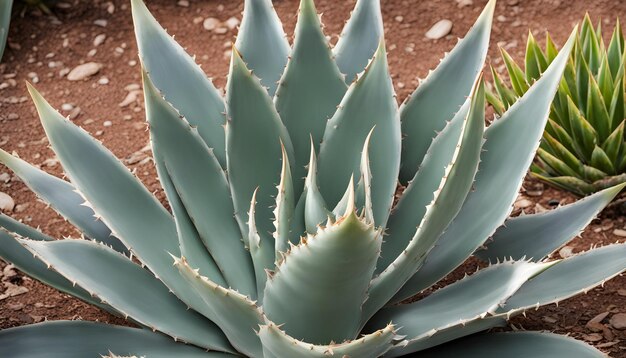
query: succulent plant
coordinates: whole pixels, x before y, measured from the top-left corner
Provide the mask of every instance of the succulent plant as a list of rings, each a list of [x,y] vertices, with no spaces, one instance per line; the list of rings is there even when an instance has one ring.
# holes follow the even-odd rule
[[[54,110],[34,88],[29,88],[51,145],[71,182],[54,177],[3,151],[0,161],[12,169],[30,188],[83,232],[85,239],[55,240],[5,215],[0,215],[0,256],[34,278],[126,319],[144,329],[74,321],[48,322],[0,331],[0,355],[15,357],[96,357],[100,355],[160,357],[395,357],[416,353],[421,357],[571,356],[602,357],[602,352],[569,338],[542,333],[475,333],[506,324],[508,317],[588,290],[625,270],[626,244],[618,244],[591,250],[560,261],[546,258],[575,235],[624,187],[619,185],[544,214],[507,219],[537,145],[574,39],[573,35],[544,74],[518,102],[485,130],[485,88],[480,72],[485,60],[495,2],[491,0],[473,27],[399,109],[396,102],[386,60],[379,1],[359,0],[338,44],[330,49],[312,0],[302,0],[291,50],[269,0],[247,0],[231,65],[224,99],[192,59],[158,24],[140,0],[132,0],[133,14],[143,71],[146,112],[156,168],[172,214],[102,144]],[[477,256],[493,264],[447,286],[442,280],[479,248]],[[398,179],[408,185],[394,207]],[[425,297],[410,304],[404,301],[422,291]]]
[[[576,39],[575,46],[554,99],[541,146],[537,153],[537,163],[532,166],[532,174],[545,182],[583,196],[626,181],[626,147],[624,143],[624,110],[625,50],[623,33],[618,19],[608,47],[604,45],[600,23],[595,30],[588,15],[586,15]],[[525,70],[515,63],[506,50],[500,49],[510,80],[510,87],[506,84],[492,66],[494,92],[488,92],[487,98],[497,114],[501,115],[520,97],[528,90],[531,84],[537,80],[555,58],[557,53],[556,46],[547,33],[545,50],[541,49],[533,35],[529,32],[525,58]]]

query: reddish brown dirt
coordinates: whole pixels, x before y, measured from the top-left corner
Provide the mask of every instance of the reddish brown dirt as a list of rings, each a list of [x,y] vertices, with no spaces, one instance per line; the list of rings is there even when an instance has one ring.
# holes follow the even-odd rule
[[[9,36],[10,43],[0,68],[0,83],[15,80],[15,85],[0,90],[0,147],[10,152],[15,150],[22,158],[60,176],[60,166],[48,160],[54,157],[46,142],[32,104],[26,97],[25,81],[37,82],[36,87],[59,109],[65,102],[81,109],[74,121],[96,136],[118,156],[127,159],[146,145],[148,140],[140,100],[126,107],[117,105],[127,96],[126,86],[141,83],[128,0],[91,1],[67,0],[72,6],[53,9],[59,21],[55,21],[34,11],[14,17]],[[389,62],[400,101],[417,86],[417,79],[423,77],[468,29],[487,0],[477,0],[465,7],[457,7],[457,1],[386,0],[383,4]],[[604,29],[611,29],[615,16],[626,18],[626,3],[620,0],[573,1],[553,0],[499,0],[488,62],[500,67],[497,45],[505,46],[517,59],[522,55],[528,28],[540,39],[547,29],[558,43],[563,42],[576,22],[589,10],[593,19],[603,18]],[[626,311],[626,278],[619,277],[586,294],[563,302],[558,307],[550,306],[512,320],[512,328],[556,331],[587,340],[615,357],[626,357],[626,332],[610,329],[607,322],[614,313]],[[224,87],[228,62],[228,53],[236,31],[219,34],[210,33],[192,19],[214,17],[224,21],[233,16],[241,19],[242,1],[210,1],[190,0],[190,7],[181,7],[171,0],[148,0],[148,5],[158,19],[197,59],[219,87]],[[25,277],[8,273],[3,279],[27,287],[27,293],[0,301],[0,329],[47,319],[85,319],[124,324],[122,320],[109,315]],[[10,215],[57,237],[79,235],[72,227],[42,203],[14,176],[10,181],[0,183],[0,190],[12,196],[18,205]],[[622,204],[617,204],[605,212],[577,239],[570,244],[576,251],[621,240],[612,230],[625,227]],[[334,42],[355,0],[341,1],[316,0],[318,9]],[[571,195],[528,180],[524,186],[537,196],[526,195],[532,202],[550,210],[550,199],[565,203],[575,200]],[[99,74],[84,81],[71,82],[59,75],[60,70],[93,60],[105,65]],[[129,165],[150,189],[164,198],[151,163],[133,161]],[[276,0],[275,5],[288,34],[294,30],[297,1]],[[430,26],[442,18],[448,18],[455,23],[450,36],[437,41],[428,40],[423,36]],[[605,329],[596,332],[584,326],[590,319],[603,312],[610,312],[603,322]],[[106,34],[106,41],[97,47],[92,43],[97,34]],[[93,23],[101,18],[107,20],[107,27],[101,27]],[[101,76],[110,80],[107,85],[97,84]],[[533,211],[540,207],[532,205],[526,211]],[[8,171],[0,166],[0,174]],[[0,269],[7,265],[0,261]],[[471,269],[471,262],[463,267]]]

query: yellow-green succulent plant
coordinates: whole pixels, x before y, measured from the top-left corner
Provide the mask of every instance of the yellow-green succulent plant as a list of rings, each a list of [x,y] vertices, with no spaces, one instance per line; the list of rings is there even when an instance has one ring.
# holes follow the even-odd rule
[[[624,96],[625,64],[624,58],[625,54],[624,39],[621,27],[618,20],[607,48],[603,41],[600,23],[595,30],[587,14],[576,38],[576,42],[552,105],[549,119],[537,157],[537,163],[532,166],[532,174],[541,180],[579,195],[584,196],[626,181],[626,147],[624,140],[625,101]],[[487,98],[497,114],[501,115],[537,81],[557,55],[556,47],[548,33],[545,50],[541,49],[530,32],[526,48],[525,71],[513,61],[512,57],[502,48],[502,55],[510,80],[509,87],[492,67],[494,92],[489,92]]]

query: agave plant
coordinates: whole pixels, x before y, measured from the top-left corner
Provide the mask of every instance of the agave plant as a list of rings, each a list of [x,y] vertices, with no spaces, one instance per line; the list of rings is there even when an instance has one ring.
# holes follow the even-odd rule
[[[484,122],[485,89],[480,73],[485,59],[495,1],[490,1],[474,26],[398,110],[387,65],[378,0],[359,0],[338,44],[330,50],[312,0],[302,0],[291,49],[269,0],[248,0],[233,55],[224,99],[187,53],[161,28],[140,0],[132,0],[133,14],[143,71],[146,113],[157,172],[171,208],[171,214],[103,145],[54,110],[33,87],[29,88],[46,133],[71,183],[45,173],[4,151],[0,157],[27,185],[91,239],[55,240],[6,216],[0,216],[0,256],[35,278],[130,321],[143,329],[74,321],[48,322],[0,331],[0,355],[15,357],[96,357],[100,355],[160,357],[391,357],[415,354],[421,357],[571,356],[602,357],[602,352],[573,339],[542,333],[475,333],[506,324],[509,317],[590,289],[626,269],[626,244],[598,248],[557,262],[546,257],[574,236],[623,188],[619,185],[548,213],[506,220],[540,138],[554,95],[574,41],[573,35],[544,74],[523,97],[485,131]],[[483,245],[477,255],[494,264],[440,289],[440,281]],[[393,207],[398,180],[409,184]],[[401,304],[421,291],[424,298],[412,303]]]
[[[624,106],[625,55],[624,39],[620,24],[616,23],[608,48],[604,46],[600,22],[595,30],[588,15],[586,15],[576,39],[574,50],[564,71],[564,75],[552,105],[549,119],[537,157],[537,163],[531,167],[533,175],[545,182],[583,196],[626,181],[626,147],[624,143]],[[531,84],[538,79],[557,55],[556,45],[547,33],[545,50],[541,49],[530,32],[526,47],[525,72],[513,61],[512,57],[502,48],[502,55],[511,83],[509,87],[492,67],[495,92],[488,93],[488,101],[500,115],[530,88]]]

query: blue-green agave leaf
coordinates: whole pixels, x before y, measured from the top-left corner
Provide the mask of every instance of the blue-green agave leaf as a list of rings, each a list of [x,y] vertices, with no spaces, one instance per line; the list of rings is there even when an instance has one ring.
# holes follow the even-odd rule
[[[391,213],[387,227],[387,236],[383,243],[381,257],[377,266],[378,273],[386,268],[405,249],[424,216],[427,206],[433,199],[433,194],[439,186],[445,173],[445,169],[452,159],[462,133],[469,110],[472,97],[469,97],[459,111],[434,140],[420,167],[413,180],[409,181],[408,185]]]
[[[483,66],[487,52],[491,28],[491,24],[495,6],[495,0],[490,0],[477,20],[464,39],[459,42],[437,67],[419,86],[416,90],[403,104],[400,110],[401,114],[403,142],[402,147],[402,167],[400,173],[400,182],[405,183],[413,178],[429,147],[437,132],[444,128],[446,121],[450,120],[465,101],[467,96],[471,91]]]
[[[247,68],[238,51],[233,49],[230,72],[227,86],[226,97],[228,120],[226,128],[227,164],[231,193],[235,211],[242,233],[247,234],[247,213],[253,192],[258,189],[257,227],[264,241],[274,242],[270,232],[274,231],[272,206],[274,205],[275,187],[280,180],[282,152],[281,143],[285,148],[289,159],[293,159],[293,148],[288,134],[267,92]],[[253,0],[252,3],[261,2]]]
[[[319,17],[316,11],[313,0],[301,0],[298,18],[295,31],[294,45],[283,76],[280,81],[274,100],[277,110],[291,137],[294,147],[294,178],[298,179],[295,184],[297,197],[302,189],[302,178],[306,176],[305,166],[308,162],[310,149],[309,144],[311,137],[317,153],[325,130],[327,120],[335,113],[336,109],[347,89],[342,76],[332,58],[332,54],[327,41],[323,33]]]
[[[494,262],[511,258],[517,260],[526,258],[535,261],[541,261],[556,250],[579,234],[593,219],[626,185],[622,184],[599,192],[568,205],[546,212],[529,215],[524,215],[509,219],[496,231],[491,240],[486,243],[484,249],[478,251],[474,254],[483,260]]]
[[[369,155],[369,147],[374,128],[368,133],[368,135],[363,146],[360,165],[361,179],[359,184],[363,189],[364,202],[363,215],[367,223],[375,223],[373,212],[373,203],[371,190],[372,186],[372,176]],[[353,185],[351,180],[349,187]]]
[[[264,357],[269,358],[289,357],[310,358],[343,357],[376,358],[381,356],[393,347],[394,342],[399,339],[393,325],[388,325],[382,329],[354,340],[337,344],[325,345],[315,345],[303,342],[291,337],[275,324],[270,323],[259,328],[259,336],[263,344],[264,352]]]
[[[38,111],[42,123],[52,147],[72,182],[112,231],[129,249],[144,264],[171,290],[183,301],[208,317],[212,312],[201,310],[201,298],[194,292],[190,291],[178,272],[171,264],[169,253],[176,254],[180,253],[175,223],[172,217],[155,198],[127,168],[100,143],[79,127],[75,125],[55,111],[33,87],[28,86]],[[116,193],[115,197],[109,193]]]
[[[626,244],[615,244],[592,250],[562,260],[528,282],[499,309],[500,313],[516,314],[521,311],[547,304],[555,303],[580,293],[585,292],[619,274],[626,270]]]
[[[413,236],[403,251],[376,277],[372,281],[368,299],[364,304],[364,319],[366,320],[391,299],[422,265],[427,255],[431,250],[442,233],[458,213],[471,189],[478,166],[483,142],[485,102],[484,82],[480,79],[473,92],[472,102],[469,113],[464,122],[460,137],[453,153],[447,164],[437,187],[434,187],[431,201],[428,205],[426,211]]]
[[[264,324],[265,318],[260,308],[250,298],[230,289],[218,285],[207,278],[200,275],[197,270],[190,267],[185,258],[174,258],[174,264],[178,269],[183,277],[185,282],[203,298],[205,304],[215,315],[215,322],[223,331],[237,351],[251,357],[262,357],[262,349],[260,340],[256,333],[260,325]]]
[[[311,141],[311,147],[310,160],[308,166],[308,173],[305,180],[304,193],[305,197],[304,218],[305,220],[306,232],[310,234],[316,234],[318,226],[326,222],[330,218],[331,214],[326,207],[326,204],[319,190],[317,183],[317,161],[313,144]]]
[[[387,63],[384,43],[381,41],[374,57],[361,77],[351,85],[333,117],[328,121],[320,149],[318,178],[322,195],[330,207],[334,207],[340,200],[344,194],[342,186],[336,183],[347,185],[351,176],[360,176],[360,164],[363,144],[370,131],[375,128],[369,147],[369,163],[373,178],[371,185],[371,192],[376,226],[384,227],[388,218],[396,188],[400,159],[400,125],[397,105]]]
[[[113,308],[92,297],[89,293],[80,287],[75,285],[64,277],[51,269],[43,262],[37,258],[17,241],[14,234],[33,240],[46,241],[53,241],[53,239],[36,230],[13,219],[3,214],[0,214],[0,226],[6,230],[0,230],[0,257],[8,262],[12,263],[17,268],[29,276],[38,280],[50,286],[117,315],[117,313]]]
[[[346,210],[348,206],[352,204],[352,200],[355,200],[356,207],[360,207],[359,202],[357,198],[359,194],[355,192],[354,180],[352,176],[351,176],[349,181],[348,186],[342,198],[332,211],[333,217],[341,217]],[[362,184],[361,186],[356,188],[355,190],[364,189]]]
[[[276,206],[274,210],[274,220],[275,258],[277,262],[281,260],[281,253],[286,252],[290,241],[292,227],[292,223],[295,213],[295,196],[291,172],[287,155],[284,146],[281,146],[282,154],[282,165],[280,182],[277,188],[276,202]]]
[[[91,294],[115,308],[124,315],[130,317],[144,325],[186,342],[210,349],[229,352],[234,352],[218,327],[201,315],[191,310],[175,296],[151,273],[124,256],[105,246],[94,242],[83,240],[71,240],[39,241],[19,239],[20,243],[60,274],[78,284]]]
[[[606,358],[605,354],[585,343],[566,336],[548,333],[530,332],[509,332],[505,333],[490,333],[472,336],[443,345],[424,352],[420,352],[420,357],[429,358],[455,358],[461,356],[465,358],[524,358],[528,357],[539,358],[571,357],[582,358]]]
[[[111,246],[117,251],[127,254],[128,252],[125,246],[116,238],[112,234],[110,229],[101,221],[96,216],[93,210],[89,206],[84,205],[85,199],[78,193],[73,185],[66,181],[49,174],[10,154],[0,149],[0,162],[9,168],[34,192],[43,200],[51,205],[50,206],[83,232],[90,238],[104,243]]]
[[[337,64],[342,73],[345,74],[345,81],[349,84],[353,82],[359,73],[363,71],[369,61],[375,53],[380,41],[384,36],[383,22],[380,5],[380,0],[357,0],[353,11],[350,18],[345,25],[340,36],[339,40],[333,50]]]
[[[199,134],[209,147],[213,148],[215,156],[224,168],[226,164],[225,147],[225,137],[223,127],[225,120],[223,113],[225,109],[224,102],[219,92],[210,80],[195,61],[158,23],[149,11],[142,0],[131,0],[132,12],[135,31],[142,66],[148,71],[154,84],[164,93],[166,99],[186,117],[190,124],[197,128]]]
[[[401,328],[398,333],[405,335],[407,340],[407,345],[393,350],[398,355],[411,353],[428,348],[429,344],[428,340],[438,331],[467,324],[474,321],[479,321],[495,314],[497,310],[503,302],[514,294],[525,282],[551,265],[526,262],[522,261],[509,261],[497,265],[493,265],[474,274],[438,290],[426,297],[414,303],[387,307],[378,312],[368,323],[367,332],[377,329],[391,322]],[[489,320],[491,324],[499,323],[500,320]],[[440,344],[443,337],[437,337]]]
[[[253,194],[248,215],[249,219],[248,224],[249,231],[248,234],[248,242],[250,253],[254,267],[256,282],[257,294],[259,305],[262,305],[263,294],[267,280],[268,270],[273,270],[275,262],[275,249],[272,245],[261,238],[256,227],[255,216],[256,198],[257,190]]]
[[[509,261],[492,265],[443,288],[416,302],[386,307],[376,313],[368,323],[366,331],[372,331],[380,328],[391,322],[401,327],[401,333],[407,336],[409,340],[427,334],[432,329],[438,329],[454,324],[490,314],[496,313],[501,303],[510,297],[527,281],[551,265],[521,261]]]
[[[163,187],[172,187],[171,192],[166,189],[167,197],[169,202],[175,219],[181,254],[185,256],[190,263],[195,265],[203,275],[209,277],[215,282],[221,285],[227,286],[224,276],[208,249],[204,244],[193,222],[178,193],[175,188],[168,170],[163,163],[164,171],[159,175],[160,181],[168,183]]]
[[[481,156],[481,161],[473,189],[469,194],[461,210],[430,253],[423,266],[405,285],[393,300],[397,302],[413,295],[437,282],[468,258],[504,221],[509,213],[540,140],[549,113],[551,101],[558,86],[575,39],[575,29],[559,54],[539,80],[535,82],[528,92],[509,108],[500,119],[493,123],[486,131],[486,139]]]
[[[382,240],[381,231],[366,223],[356,215],[352,196],[352,203],[341,218],[335,223],[327,227],[321,227],[315,236],[309,235],[298,245],[292,247],[267,283],[263,306],[269,320],[281,326],[290,336],[315,344],[328,344],[332,341],[341,342],[354,339],[360,328],[361,306],[364,300],[374,268]]]
[[[154,358],[211,358],[234,357],[234,355],[220,352],[208,352],[203,349],[177,342],[166,336],[149,330],[118,326],[92,322],[78,321],[51,321],[37,324],[1,330],[0,335],[0,356],[16,358],[70,358],[103,357],[112,353],[118,356],[138,356]]]
[[[270,0],[245,0],[243,16],[235,44],[250,68],[267,88],[270,96],[274,95],[277,85],[286,65],[290,47],[280,21]]]
[[[247,294],[253,294],[255,290],[253,269],[250,257],[243,244],[241,232],[233,215],[234,211],[226,176],[212,152],[201,139],[196,132],[161,96],[149,77],[144,74],[144,85],[147,117],[150,124],[151,140],[167,167],[168,173],[176,192],[171,195],[178,195],[195,226],[200,237],[229,285]]]
[[[407,341],[405,345],[398,345],[384,356],[386,357],[393,357],[404,356],[409,352],[420,352],[426,349],[446,343],[477,333],[491,329],[495,327],[505,327],[507,323],[506,315],[501,314],[497,315],[489,315],[457,323],[438,330],[432,330],[426,334],[414,339]]]

